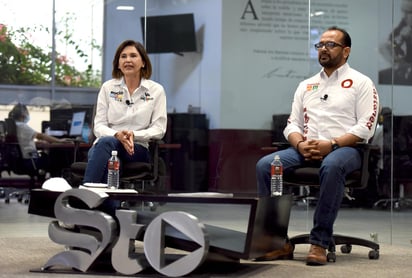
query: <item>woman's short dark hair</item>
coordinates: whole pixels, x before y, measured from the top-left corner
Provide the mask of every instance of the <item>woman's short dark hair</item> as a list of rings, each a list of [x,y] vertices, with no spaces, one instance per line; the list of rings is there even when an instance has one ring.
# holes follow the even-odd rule
[[[28,110],[26,105],[19,103],[17,103],[9,113],[8,117],[14,120],[19,120],[23,117],[28,114]]]
[[[133,46],[136,48],[140,55],[145,66],[141,69],[141,77],[148,79],[151,77],[152,71],[152,66],[150,60],[146,51],[143,45],[140,43],[136,41],[132,40],[127,40],[125,41],[124,41],[119,45],[117,49],[112,63],[113,65],[112,73],[112,77],[117,79],[122,78],[123,74],[119,68],[119,60],[121,53],[124,49],[125,48],[129,46]]]

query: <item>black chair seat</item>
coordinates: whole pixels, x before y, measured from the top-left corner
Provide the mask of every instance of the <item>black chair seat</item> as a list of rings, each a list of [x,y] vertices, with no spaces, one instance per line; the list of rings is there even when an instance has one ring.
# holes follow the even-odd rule
[[[87,166],[87,162],[75,162],[71,164],[71,169],[72,173],[81,175],[83,176]]]
[[[135,162],[128,162],[130,163],[125,163],[122,168],[122,180],[145,179],[152,179],[153,177],[153,166],[151,163]]]
[[[133,177],[135,178],[147,176],[147,172],[152,172],[153,168],[152,164],[148,163],[138,162],[128,162],[130,163],[125,163],[122,167],[122,178]],[[72,174],[76,174],[83,177],[87,166],[87,162],[76,162],[71,165],[71,168]]]

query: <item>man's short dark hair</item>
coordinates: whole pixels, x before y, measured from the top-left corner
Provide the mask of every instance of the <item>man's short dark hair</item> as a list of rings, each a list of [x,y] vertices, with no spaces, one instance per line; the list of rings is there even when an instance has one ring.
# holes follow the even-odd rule
[[[338,31],[342,33],[343,35],[343,45],[347,47],[351,47],[351,38],[347,31],[344,29],[340,28],[336,26],[332,26],[327,29],[329,31]]]

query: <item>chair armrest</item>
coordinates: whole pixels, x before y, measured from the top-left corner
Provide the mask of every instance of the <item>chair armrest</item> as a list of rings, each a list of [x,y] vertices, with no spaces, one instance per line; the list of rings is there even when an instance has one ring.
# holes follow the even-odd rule
[[[360,148],[363,152],[362,160],[361,179],[361,183],[360,181],[361,187],[359,188],[366,188],[368,184],[369,176],[370,176],[369,169],[370,166],[369,163],[371,160],[371,154],[379,154],[380,150],[380,146],[378,145],[368,143],[364,142],[358,142],[357,144],[356,142],[356,147]]]
[[[375,144],[371,144],[366,142],[358,142],[357,141],[356,146],[364,149],[373,150],[380,150],[380,146]]]

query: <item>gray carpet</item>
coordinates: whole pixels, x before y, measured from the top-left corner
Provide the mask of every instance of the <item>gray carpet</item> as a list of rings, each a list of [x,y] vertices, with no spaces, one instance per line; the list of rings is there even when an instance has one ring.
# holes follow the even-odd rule
[[[337,263],[330,263],[326,266],[314,267],[306,266],[304,261],[309,245],[300,245],[296,247],[294,260],[282,261],[262,262],[256,263],[249,261],[243,261],[239,264],[225,267],[220,266],[216,269],[204,267],[194,272],[189,276],[194,277],[310,277],[411,277],[412,273],[412,248],[399,247],[390,245],[381,245],[380,256],[379,260],[368,260],[368,248],[354,246],[351,254],[347,254],[337,253]],[[0,254],[0,277],[77,277],[82,275],[43,273],[30,272],[30,270],[38,269],[53,255],[61,251],[63,247],[54,243],[47,238],[43,237],[16,237],[12,238],[0,238],[0,243],[1,249]],[[136,275],[135,277],[148,277],[159,276],[154,273]],[[116,277],[114,276],[107,276],[87,275],[83,277]]]

